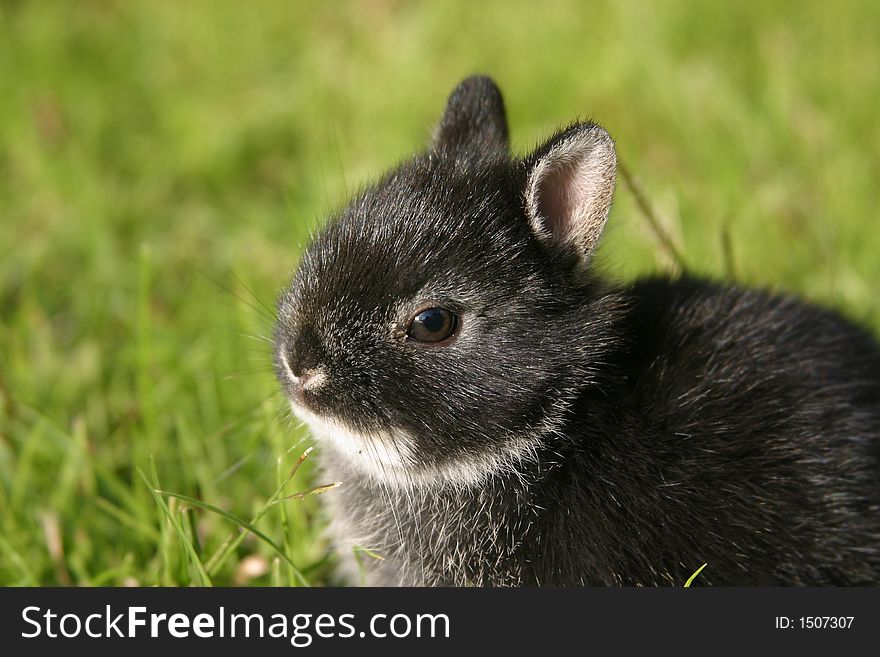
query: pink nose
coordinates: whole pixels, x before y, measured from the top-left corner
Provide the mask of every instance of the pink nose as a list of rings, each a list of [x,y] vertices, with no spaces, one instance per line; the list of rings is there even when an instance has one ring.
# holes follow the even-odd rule
[[[311,369],[303,371],[295,380],[295,385],[300,388],[305,389],[307,388],[309,383],[314,377],[315,370]]]

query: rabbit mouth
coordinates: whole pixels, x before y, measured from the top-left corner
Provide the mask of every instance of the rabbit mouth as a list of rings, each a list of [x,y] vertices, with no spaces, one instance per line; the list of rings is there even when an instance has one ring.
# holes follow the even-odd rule
[[[308,426],[313,436],[321,443],[330,447],[348,462],[378,479],[386,481],[399,478],[405,472],[417,467],[418,461],[415,456],[415,441],[403,432],[380,431],[360,432],[352,429],[338,421],[318,415],[302,405],[291,401],[292,412]]]
[[[306,424],[317,441],[330,449],[350,468],[379,484],[411,489],[446,487],[465,489],[483,485],[492,476],[519,473],[526,464],[536,461],[541,438],[539,433],[511,437],[500,445],[488,446],[481,451],[452,454],[441,461],[420,458],[417,440],[405,432],[388,430],[359,432],[338,421],[318,415],[301,405],[291,402],[293,413]]]

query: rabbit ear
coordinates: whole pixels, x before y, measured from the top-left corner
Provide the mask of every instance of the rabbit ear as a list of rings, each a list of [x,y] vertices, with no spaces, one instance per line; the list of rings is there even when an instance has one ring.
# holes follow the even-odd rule
[[[459,83],[450,95],[444,114],[436,131],[432,147],[440,153],[454,156],[464,153],[472,153],[481,159],[492,154],[507,153],[509,149],[508,127],[504,105],[500,90],[491,78],[483,76],[472,76]]]
[[[603,232],[612,203],[616,174],[616,158],[613,140],[603,128],[590,122],[573,126],[557,134],[537,150],[527,161],[531,166],[525,193],[526,210],[533,230],[542,241],[575,249],[583,260],[589,259]]]

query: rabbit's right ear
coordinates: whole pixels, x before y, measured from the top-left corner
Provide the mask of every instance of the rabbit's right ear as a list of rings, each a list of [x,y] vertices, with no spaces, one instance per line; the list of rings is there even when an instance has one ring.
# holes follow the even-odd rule
[[[603,232],[612,203],[616,176],[616,156],[613,140],[604,129],[594,123],[580,123],[560,132],[540,147],[526,161],[529,170],[525,194],[526,211],[533,231],[543,242],[575,250],[583,262],[589,260]]]

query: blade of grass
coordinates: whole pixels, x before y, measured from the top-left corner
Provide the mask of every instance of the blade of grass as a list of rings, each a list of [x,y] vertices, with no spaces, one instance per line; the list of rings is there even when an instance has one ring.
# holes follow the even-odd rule
[[[377,553],[361,545],[354,545],[352,548],[352,552],[358,568],[358,575],[361,586],[367,586],[367,566],[363,554],[375,560],[381,561],[385,559]]]
[[[195,513],[191,506],[181,510],[181,513],[186,523],[189,534],[192,538],[192,542],[197,553],[201,553],[202,549],[198,531]]]
[[[639,183],[631,174],[620,159],[618,159],[618,169],[626,187],[628,188],[636,203],[661,246],[667,253],[680,271],[684,270],[686,265],[684,257],[669,234],[663,227],[653,207],[648,200],[647,196]]]
[[[280,560],[277,556],[272,560],[271,581],[271,585],[274,587],[278,587],[282,586],[280,570]]]
[[[311,495],[317,495],[322,494],[339,486],[343,482],[333,482],[329,484],[319,485],[307,490],[286,496],[275,500],[269,504],[274,505],[287,501],[294,500],[302,500]]]
[[[186,495],[155,489],[151,489],[154,494],[160,496],[167,496],[178,499],[186,503],[216,514],[238,526],[242,529],[253,534],[268,545],[291,567],[303,586],[309,586],[308,582],[293,562],[273,540],[250,523],[218,507]]]
[[[38,581],[24,559],[4,537],[0,533],[0,553],[4,554],[12,565],[14,565],[20,572],[22,578],[21,583],[28,586],[38,586]]]
[[[684,585],[685,589],[686,588],[690,587],[694,580],[707,565],[707,563],[704,563],[690,576]]]
[[[151,460],[153,474],[157,482],[156,486],[151,485],[149,480],[140,468],[136,468],[138,473],[148,487],[151,495],[159,507],[174,527],[198,575],[203,586],[212,586],[211,580],[194,548],[187,538],[183,529],[176,521],[173,514],[169,508],[165,501],[157,491],[158,485],[158,478],[156,474],[154,461]]]
[[[286,554],[292,554],[292,549],[290,541],[290,530],[287,509],[283,504],[280,510],[280,518],[283,537],[283,546]],[[283,460],[281,456],[276,459],[276,483],[279,489],[283,488],[286,480],[283,479]],[[293,573],[288,568],[288,580],[290,585],[294,585],[293,578]]]
[[[119,523],[142,534],[147,538],[157,543],[161,542],[161,535],[154,528],[122,509],[116,506],[102,497],[96,497],[94,501],[96,507],[115,519]]]
[[[127,576],[131,576],[134,560],[132,555],[128,553],[121,564],[115,567],[109,568],[101,572],[94,575],[90,583],[91,586],[99,587],[102,586],[112,586],[112,583],[123,579]]]
[[[228,557],[244,539],[247,533],[239,532],[234,532],[222,543],[220,547],[208,561],[208,572],[214,576]],[[313,449],[309,446],[301,455],[286,478],[267,501],[250,520],[250,525],[255,525],[264,514],[272,507],[273,503],[283,491],[284,487],[291,481]]]

